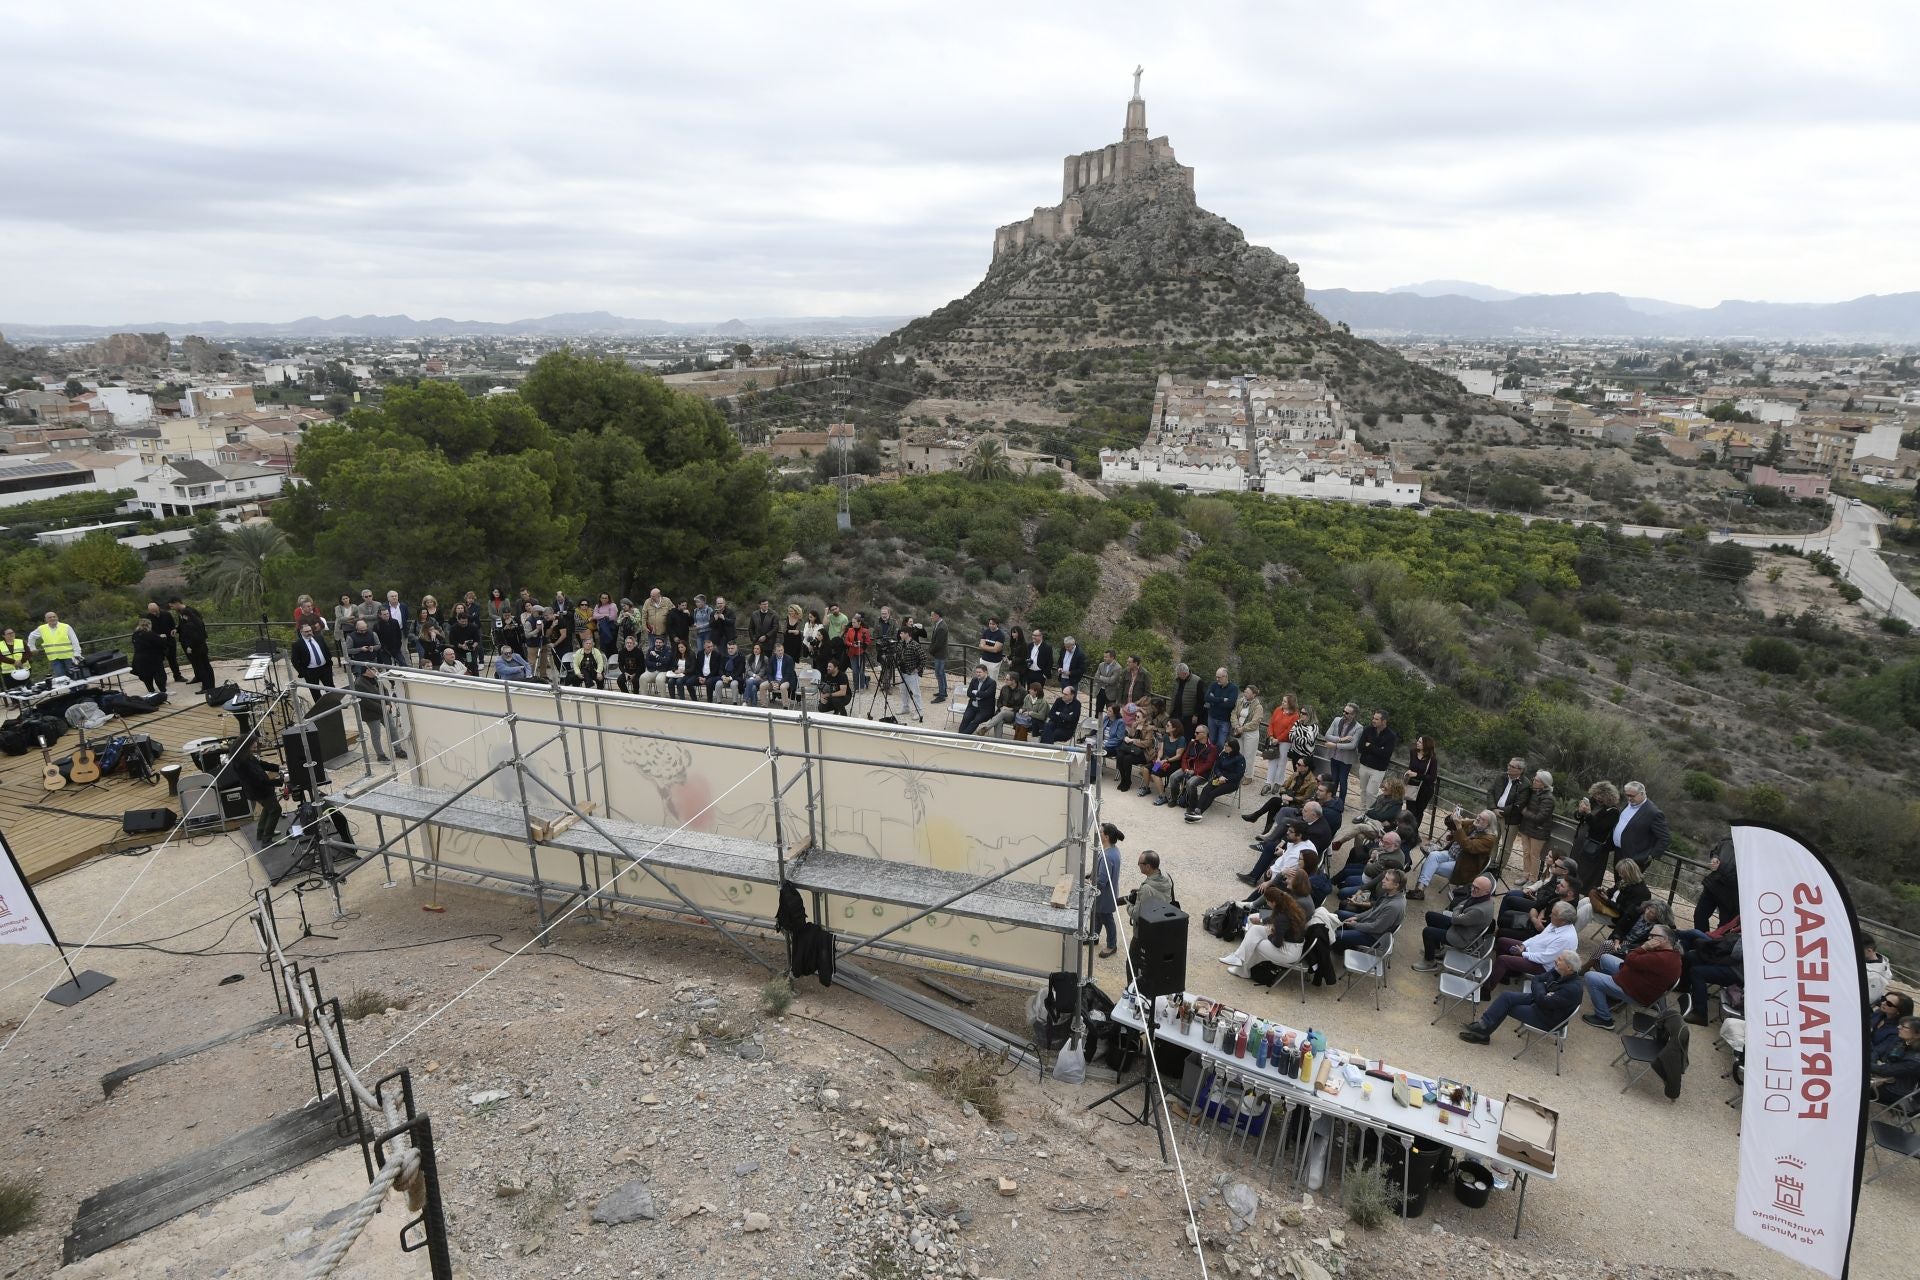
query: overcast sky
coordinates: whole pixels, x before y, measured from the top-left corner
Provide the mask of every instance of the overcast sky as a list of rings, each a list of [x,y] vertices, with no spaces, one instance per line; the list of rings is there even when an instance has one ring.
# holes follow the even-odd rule
[[[1726,297],[1819,302],[1920,288],[1920,32],[1911,3],[1425,4],[635,4],[87,4],[9,4],[0,121],[0,320],[83,324],[380,313],[500,320],[585,309],[689,321],[740,316],[921,313],[967,291],[986,269],[994,227],[1059,199],[1060,156],[1118,139],[1133,66],[1142,61],[1149,122],[1196,171],[1200,202],[1300,264],[1308,286],[1374,289],[1434,278],[1468,279],[1523,291],[1615,291],[1707,305]]]

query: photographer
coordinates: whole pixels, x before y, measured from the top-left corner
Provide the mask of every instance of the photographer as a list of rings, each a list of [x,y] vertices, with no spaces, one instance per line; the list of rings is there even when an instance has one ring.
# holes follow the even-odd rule
[[[898,672],[901,697],[899,716],[904,717],[910,704],[917,721],[924,724],[924,706],[919,689],[920,677],[925,659],[925,630],[909,616],[901,624],[891,648],[891,655],[887,657],[886,642],[882,641],[883,663],[890,660]]]

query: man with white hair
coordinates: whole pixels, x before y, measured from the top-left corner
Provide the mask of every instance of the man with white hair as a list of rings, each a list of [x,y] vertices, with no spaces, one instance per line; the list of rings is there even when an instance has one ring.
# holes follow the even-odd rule
[[[1069,635],[1064,638],[1057,662],[1057,674],[1062,687],[1076,686],[1086,671],[1086,658],[1084,652],[1080,649],[1074,636]]]
[[[1579,954],[1571,949],[1556,953],[1551,970],[1533,978],[1528,990],[1501,993],[1480,1017],[1467,1023],[1459,1034],[1460,1039],[1484,1045],[1509,1015],[1532,1027],[1546,1031],[1560,1026],[1580,1008],[1582,997]]]
[[[1496,867],[1503,870],[1513,843],[1517,835],[1519,814],[1529,790],[1524,758],[1514,757],[1508,761],[1504,773],[1490,784],[1486,792],[1486,804],[1495,813],[1498,843]]]
[[[1190,727],[1203,712],[1204,696],[1202,681],[1193,675],[1188,665],[1184,662],[1177,664],[1171,689],[1167,698],[1167,715]]]
[[[1547,769],[1540,769],[1535,772],[1523,801],[1518,821],[1519,841],[1522,847],[1523,873],[1536,876],[1544,874],[1554,818],[1553,776]]]
[[[1548,926],[1524,941],[1503,937],[1496,942],[1496,954],[1490,974],[1482,987],[1481,998],[1489,1001],[1498,987],[1513,976],[1544,973],[1560,952],[1579,949],[1575,904],[1565,900],[1554,902]]]
[[[1623,805],[1610,837],[1619,857],[1632,858],[1644,871],[1654,858],[1663,855],[1668,851],[1670,833],[1664,814],[1649,800],[1644,784],[1638,781],[1629,781],[1621,788]]]

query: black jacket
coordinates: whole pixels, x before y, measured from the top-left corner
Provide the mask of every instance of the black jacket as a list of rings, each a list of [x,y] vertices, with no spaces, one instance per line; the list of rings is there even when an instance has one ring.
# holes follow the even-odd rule
[[[165,639],[156,631],[135,631],[132,636],[132,653],[130,668],[135,676],[144,679],[152,679],[163,673],[165,666]]]
[[[203,649],[207,643],[208,633],[204,620],[196,609],[191,606],[182,606],[178,622],[178,631],[181,643],[190,649]]]
[[[1560,974],[1556,966],[1532,978],[1533,1015],[1528,1021],[1544,1030],[1559,1026],[1571,1014],[1581,1007],[1583,996],[1582,976],[1577,972],[1569,977]]]
[[[1391,727],[1377,730],[1370,723],[1363,729],[1357,744],[1358,761],[1365,768],[1386,769],[1391,767],[1393,753],[1398,744],[1397,735]]]
[[[751,642],[761,644],[764,652],[770,656],[775,637],[779,629],[779,618],[771,611],[754,610],[747,618],[748,635]]]
[[[1205,681],[1190,673],[1185,679],[1176,678],[1168,695],[1167,710],[1169,717],[1180,718],[1184,724],[1191,725],[1195,717],[1200,714],[1203,703]]]
[[[1062,674],[1063,682],[1069,684],[1078,684],[1085,674],[1086,668],[1086,650],[1077,643],[1071,652],[1062,651],[1059,660],[1059,669]]]
[[[289,653],[290,661],[296,675],[302,682],[314,683],[318,676],[332,672],[333,655],[324,637],[316,635],[310,639],[320,649],[321,661],[316,664],[312,662],[309,650],[309,638],[297,636],[291,643]]]
[[[1056,669],[1054,651],[1050,644],[1043,642],[1038,645],[1038,662],[1031,661],[1031,656],[1035,647],[1029,639],[1025,648],[1014,656],[1015,660],[1021,667],[1025,676],[1025,682],[1030,683],[1035,680],[1047,681],[1053,677]]]

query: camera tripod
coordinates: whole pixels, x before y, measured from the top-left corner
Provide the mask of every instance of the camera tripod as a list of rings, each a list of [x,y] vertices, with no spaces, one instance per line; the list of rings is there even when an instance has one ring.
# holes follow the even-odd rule
[[[876,668],[872,673],[872,684],[865,713],[866,718],[897,722],[893,712],[893,695],[902,678],[896,657],[890,653],[877,659]],[[876,707],[881,708],[885,714],[877,718],[874,714]]]

